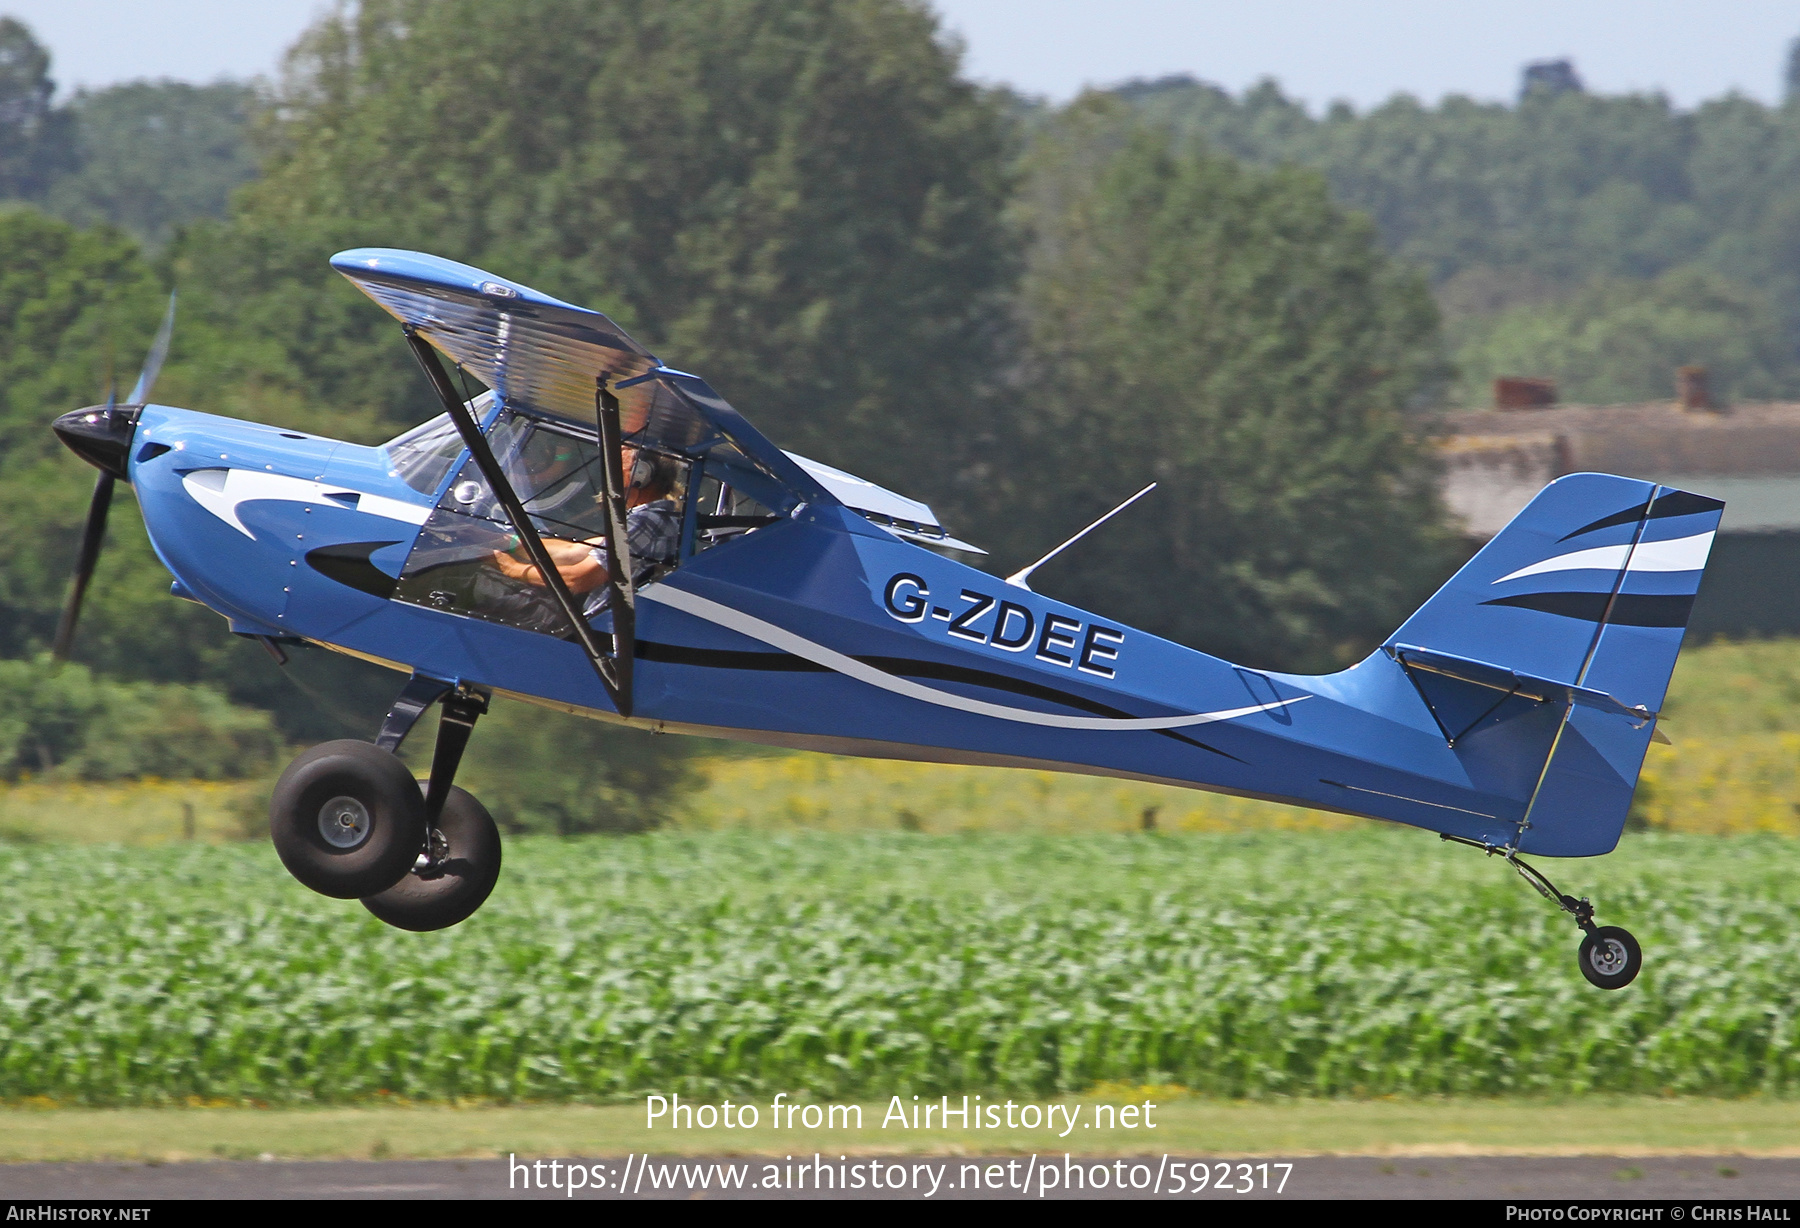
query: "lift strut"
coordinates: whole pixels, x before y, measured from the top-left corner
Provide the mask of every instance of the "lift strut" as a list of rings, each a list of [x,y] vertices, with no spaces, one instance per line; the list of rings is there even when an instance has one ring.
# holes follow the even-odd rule
[[[550,557],[536,529],[470,411],[457,393],[431,345],[410,325],[404,331],[408,343],[486,481],[574,633],[576,639],[621,716],[631,716],[630,663],[634,649],[629,614],[624,618],[623,633],[615,631],[612,654],[604,651],[597,636]],[[628,557],[622,530],[622,497],[619,516],[613,516],[613,492],[619,489],[620,462],[616,448],[617,417],[615,400],[614,424],[615,446],[610,461],[603,457],[609,511],[605,536],[611,561]],[[615,628],[620,627],[620,614],[630,606],[615,607]],[[606,419],[601,415],[603,434]]]

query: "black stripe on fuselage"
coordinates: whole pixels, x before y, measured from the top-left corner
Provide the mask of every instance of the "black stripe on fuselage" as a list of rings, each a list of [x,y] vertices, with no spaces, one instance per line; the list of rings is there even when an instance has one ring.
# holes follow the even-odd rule
[[[398,581],[373,564],[370,557],[377,550],[399,544],[395,541],[341,543],[317,548],[305,554],[307,564],[321,574],[339,583],[385,600],[392,598]]]
[[[1613,594],[1601,592],[1550,592],[1501,597],[1481,604],[1528,609],[1583,621],[1627,626],[1681,628],[1686,626],[1695,595],[1677,595]],[[1609,614],[1608,601],[1613,603]]]
[[[895,676],[980,686],[1068,706],[1098,716],[1133,719],[1135,714],[1059,689],[997,673],[947,663],[873,655],[853,657],[859,662]],[[634,656],[644,660],[709,668],[818,673],[832,672],[828,667],[788,653],[694,648],[638,639]],[[1149,731],[1240,762],[1238,757],[1174,730]]]
[[[1659,497],[1652,503],[1646,502],[1591,522],[1558,539],[1564,541],[1604,528],[1633,523],[1646,518],[1655,519],[1689,515],[1722,509],[1724,505],[1722,501],[1684,491],[1674,490]]]

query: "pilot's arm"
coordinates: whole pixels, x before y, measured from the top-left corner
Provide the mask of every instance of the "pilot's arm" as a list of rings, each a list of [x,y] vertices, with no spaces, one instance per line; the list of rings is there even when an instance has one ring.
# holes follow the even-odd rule
[[[542,538],[544,548],[570,592],[578,594],[592,591],[604,585],[608,579],[607,569],[596,559],[593,545],[557,538]],[[509,552],[495,551],[492,557],[497,568],[508,577],[541,586],[544,582],[537,565],[519,560]]]

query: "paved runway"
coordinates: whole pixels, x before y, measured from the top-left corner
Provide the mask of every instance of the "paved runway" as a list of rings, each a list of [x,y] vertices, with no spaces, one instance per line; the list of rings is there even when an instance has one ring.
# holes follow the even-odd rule
[[[1229,1201],[1276,1198],[1327,1199],[1787,1200],[1800,1197],[1800,1159],[1729,1157],[1477,1157],[1420,1159],[1341,1157],[1232,1161],[1225,1175],[1232,1192],[1219,1192],[1216,1179],[1225,1161],[1154,1156],[1123,1160],[1076,1159],[1073,1165],[1086,1168],[1079,1190],[1063,1187],[1066,1164],[1060,1155],[1035,1162],[1059,1170],[1045,1197],[1121,1197]],[[0,1199],[568,1199],[566,1188],[534,1188],[540,1174],[519,1175],[505,1160],[132,1163],[37,1163],[0,1166]],[[862,1156],[843,1163],[862,1166],[862,1188],[788,1189],[784,1160],[775,1160],[779,1188],[759,1188],[770,1172],[768,1157],[649,1157],[582,1159],[584,1182],[604,1181],[605,1188],[578,1189],[573,1197],[595,1200],[670,1198],[837,1198],[988,1199],[1036,1197],[1046,1177],[1023,1157]],[[1261,1163],[1294,1164],[1283,1191],[1276,1192],[1279,1167],[1264,1176]],[[540,1179],[565,1187],[567,1163],[559,1160],[560,1175],[545,1166]],[[876,1162],[886,1167],[881,1189],[870,1188],[866,1171]],[[1131,1187],[1135,1180],[1147,1185],[1159,1173],[1164,1191]],[[1208,1189],[1194,1191],[1200,1165],[1206,1165]],[[1108,1189],[1096,1191],[1095,1165],[1103,1166]],[[722,1172],[727,1180],[741,1182],[741,1188],[719,1189]]]

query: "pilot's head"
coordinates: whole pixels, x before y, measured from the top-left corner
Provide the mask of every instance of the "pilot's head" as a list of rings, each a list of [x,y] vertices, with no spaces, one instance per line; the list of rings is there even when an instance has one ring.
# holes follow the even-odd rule
[[[622,470],[625,480],[628,503],[647,502],[662,498],[673,491],[677,477],[677,466],[673,458],[652,452],[626,446],[621,449]]]

